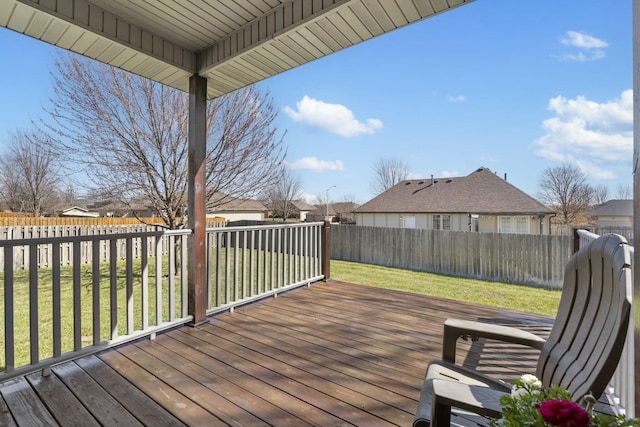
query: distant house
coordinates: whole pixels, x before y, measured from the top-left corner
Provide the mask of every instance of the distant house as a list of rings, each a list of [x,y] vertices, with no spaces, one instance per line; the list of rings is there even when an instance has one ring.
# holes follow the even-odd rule
[[[592,215],[594,216],[596,223],[595,225],[597,230],[604,232],[620,232],[620,230],[629,230],[633,228],[633,199],[617,199],[615,200],[610,200],[593,208]]]
[[[218,206],[207,210],[207,218],[219,217],[223,218],[227,221],[238,221],[242,220],[255,221],[264,221],[267,209],[261,202],[251,199],[229,198]]]
[[[337,202],[332,204],[333,210],[338,223],[356,223],[356,215],[355,213],[359,206],[359,205],[353,202]]]
[[[486,168],[480,168],[465,177],[437,178],[403,181],[356,209],[356,224],[362,226],[432,229],[462,231],[535,234],[548,234],[550,219],[555,212]]]
[[[327,205],[323,204],[315,205],[315,209],[307,214],[307,221],[324,221],[327,216],[328,216],[329,221],[337,223],[355,223],[355,212],[359,205],[352,202],[338,202]]]
[[[100,216],[100,213],[95,211],[90,211],[86,208],[75,206],[62,210],[61,216],[66,217],[83,217],[96,218]]]
[[[307,221],[307,214],[315,209],[315,207],[306,202],[302,200],[293,200],[294,209],[293,209],[295,217],[301,221]]]

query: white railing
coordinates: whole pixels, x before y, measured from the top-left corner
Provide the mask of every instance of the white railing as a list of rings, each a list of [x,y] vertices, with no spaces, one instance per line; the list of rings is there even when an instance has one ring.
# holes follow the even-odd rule
[[[625,344],[618,367],[611,381],[607,392],[619,413],[622,413],[629,417],[635,417],[635,401],[634,364],[635,357],[634,352],[634,322],[632,317],[629,328]],[[580,247],[581,247],[600,236],[585,230],[577,230],[580,241]],[[632,272],[634,267],[634,247],[630,246]],[[634,309],[632,308],[632,316],[634,316]]]
[[[207,229],[208,265],[207,296],[208,305],[207,314],[228,310],[240,305],[323,279],[322,266],[322,240],[323,222],[314,223],[294,223],[277,225]]]
[[[0,240],[0,257],[5,261],[0,298],[4,313],[0,320],[1,327],[0,346],[4,350],[0,356],[0,381],[130,340],[154,334],[162,330],[192,320],[187,313],[186,242],[190,230],[98,235]],[[15,258],[15,252],[25,250],[28,259],[29,270],[15,270],[11,267]],[[39,265],[39,258],[43,251],[49,253],[46,267]],[[85,263],[85,250],[91,251],[91,263]],[[125,261],[118,261],[124,251]]]
[[[187,240],[192,230],[177,230],[12,239],[0,240],[0,303],[4,313],[0,318],[0,381],[21,375],[137,338],[154,335],[162,330],[192,321],[193,317],[188,313]],[[249,227],[207,228],[208,253],[207,315],[223,310],[233,310],[236,306],[323,279],[323,223],[303,223]]]

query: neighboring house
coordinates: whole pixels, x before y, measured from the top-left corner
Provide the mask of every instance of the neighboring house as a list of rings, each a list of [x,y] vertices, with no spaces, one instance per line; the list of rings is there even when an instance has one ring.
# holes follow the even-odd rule
[[[332,204],[318,204],[314,206],[313,210],[308,213],[306,219],[309,222],[315,222],[324,221],[328,219],[331,222],[338,222],[335,211]]]
[[[306,221],[308,213],[314,210],[315,207],[302,200],[295,200],[292,202],[294,207],[293,212],[294,216],[301,221]]]
[[[87,201],[86,205],[88,209],[98,212],[100,217],[138,217],[142,218],[157,217],[158,215],[156,211],[150,203],[143,199],[136,199],[127,204],[126,204],[121,201],[101,198],[98,200]]]
[[[633,199],[617,199],[615,200],[610,200],[593,208],[592,213],[596,222],[596,229],[604,230],[606,233],[608,229],[612,232],[618,232],[615,230],[625,230],[633,228]]]
[[[356,223],[356,215],[355,213],[359,206],[359,205],[353,202],[339,202],[331,204],[333,208],[338,223]]]
[[[73,206],[62,211],[61,216],[66,217],[81,217],[96,218],[100,216],[100,213],[95,211],[90,211],[84,207]]]
[[[465,177],[437,178],[403,181],[356,209],[356,225],[364,226],[431,229],[465,231],[534,234],[548,234],[550,219],[554,214],[552,210],[486,168],[480,168]]]
[[[218,206],[207,210],[207,218],[212,218],[216,217],[223,218],[227,221],[238,221],[242,220],[257,221],[263,221],[265,218],[265,213],[267,209],[261,202],[251,199],[228,198],[228,199]]]
[[[327,216],[329,217],[329,221],[336,223],[355,223],[355,211],[359,205],[352,202],[338,202],[327,205],[323,204],[315,205],[315,209],[307,214],[307,221],[324,221]]]

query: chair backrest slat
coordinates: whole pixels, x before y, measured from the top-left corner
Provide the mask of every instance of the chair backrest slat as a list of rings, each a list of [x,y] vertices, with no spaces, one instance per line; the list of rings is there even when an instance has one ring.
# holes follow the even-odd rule
[[[628,325],[631,305],[631,286],[632,282],[629,249],[624,237],[616,235],[606,235],[595,240],[572,256],[566,266],[564,286],[557,317],[548,340],[541,353],[537,374],[545,386],[558,385],[567,389],[576,400],[588,393],[592,393],[599,398],[614,372],[620,357]]]

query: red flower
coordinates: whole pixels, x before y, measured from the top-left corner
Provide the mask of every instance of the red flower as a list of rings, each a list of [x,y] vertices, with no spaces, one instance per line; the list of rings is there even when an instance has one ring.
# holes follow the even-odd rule
[[[540,403],[539,412],[544,420],[546,422],[557,427],[589,427],[590,423],[590,417],[587,411],[585,410],[576,403],[565,400],[551,400]]]

